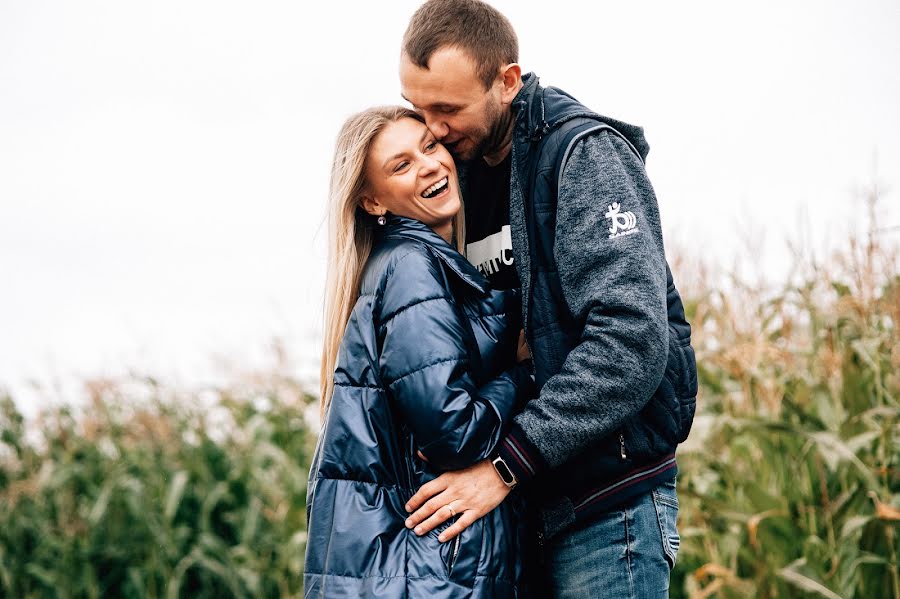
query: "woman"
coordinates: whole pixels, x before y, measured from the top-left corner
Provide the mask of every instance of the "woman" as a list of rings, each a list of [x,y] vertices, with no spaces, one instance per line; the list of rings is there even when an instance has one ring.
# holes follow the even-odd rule
[[[435,140],[416,113],[396,106],[367,110],[347,120],[337,140],[330,190],[330,257],[321,397],[325,421],[311,469],[307,505],[309,525],[305,577],[305,597],[523,597],[521,581],[521,506],[514,492],[501,506],[446,543],[439,542],[437,535],[455,519],[420,537],[405,527],[405,505],[417,488],[444,470],[462,468],[488,457],[531,387],[527,349],[519,336],[519,299],[516,292],[491,291],[484,277],[451,244],[462,247],[462,214],[456,169],[450,154]]]

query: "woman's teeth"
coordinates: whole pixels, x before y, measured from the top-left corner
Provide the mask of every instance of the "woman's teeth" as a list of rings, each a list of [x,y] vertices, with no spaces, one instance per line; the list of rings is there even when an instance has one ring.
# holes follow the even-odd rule
[[[448,183],[448,178],[446,177],[431,186],[422,193],[422,196],[427,199],[435,196],[445,188]]]

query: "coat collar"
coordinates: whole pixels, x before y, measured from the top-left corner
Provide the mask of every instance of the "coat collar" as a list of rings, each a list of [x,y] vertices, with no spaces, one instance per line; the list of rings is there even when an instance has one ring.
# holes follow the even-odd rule
[[[523,85],[512,102],[516,115],[516,126],[521,136],[529,142],[538,142],[551,130],[571,119],[582,117],[597,119],[605,122],[610,120],[597,114],[583,106],[574,98],[558,88],[541,86],[537,75],[532,72],[522,76]]]
[[[522,87],[514,99],[512,104],[516,113],[516,126],[527,139],[538,139],[548,130],[548,125],[545,120],[542,92],[543,88],[539,84],[539,78],[535,73],[530,72],[522,76]]]
[[[570,120],[578,118],[590,118],[606,125],[627,141],[641,161],[645,161],[649,148],[641,127],[636,126],[598,114],[584,106],[568,93],[552,86],[544,87],[539,84],[539,79],[534,72],[523,75],[521,88],[514,99],[512,105],[516,115],[515,122],[517,139],[529,142],[538,142],[552,130]]]
[[[489,283],[483,274],[462,255],[429,227],[420,221],[405,217],[393,215],[389,215],[387,222],[384,226],[376,226],[376,230],[380,239],[391,238],[401,238],[414,240],[423,243],[454,273],[464,282],[483,294],[489,290]]]

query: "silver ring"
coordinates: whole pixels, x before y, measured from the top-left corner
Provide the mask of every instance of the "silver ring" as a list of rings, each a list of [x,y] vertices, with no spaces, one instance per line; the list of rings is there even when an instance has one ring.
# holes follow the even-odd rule
[[[455,517],[456,516],[456,512],[455,511],[450,504],[447,504],[445,507],[449,509],[451,513],[451,517]]]

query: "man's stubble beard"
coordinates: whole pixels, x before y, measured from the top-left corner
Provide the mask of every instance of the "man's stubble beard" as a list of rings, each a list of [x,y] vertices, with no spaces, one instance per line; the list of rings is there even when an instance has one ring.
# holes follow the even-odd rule
[[[480,142],[473,153],[472,158],[481,158],[494,155],[500,152],[509,141],[513,116],[512,108],[506,108],[501,104],[498,103],[492,107],[490,118],[491,123],[487,134]]]
[[[513,114],[511,108],[505,108],[499,103],[491,106],[490,113],[487,119],[489,123],[487,132],[476,144],[473,149],[465,153],[451,152],[454,158],[459,161],[467,162],[497,153],[509,142]]]

